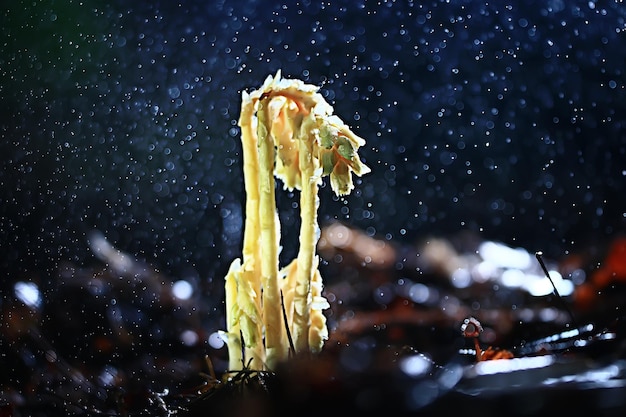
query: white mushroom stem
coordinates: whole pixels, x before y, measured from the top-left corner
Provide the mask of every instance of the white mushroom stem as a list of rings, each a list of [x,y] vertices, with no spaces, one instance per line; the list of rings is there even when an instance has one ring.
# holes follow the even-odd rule
[[[279,270],[278,260],[279,234],[275,196],[275,182],[272,168],[275,162],[275,154],[274,143],[268,130],[267,109],[267,99],[260,98],[257,112],[258,122],[257,134],[258,138],[259,159],[260,169],[258,174],[260,191],[260,226],[261,248],[262,305],[263,319],[265,326],[265,340],[266,366],[270,369],[274,369],[277,364],[287,358],[288,350],[283,338],[284,330],[278,278]]]
[[[243,243],[243,264],[239,282],[240,290],[238,301],[242,306],[246,306],[247,318],[241,318],[248,321],[248,326],[243,327],[242,332],[244,336],[245,355],[250,361],[250,368],[255,369],[262,369],[265,356],[263,341],[263,331],[261,311],[261,259],[259,221],[260,210],[259,171],[258,141],[255,127],[252,123],[254,110],[254,103],[245,91],[242,95],[242,107],[239,122],[241,130],[244,172],[244,184],[246,192],[246,213]]]
[[[300,245],[297,257],[297,274],[294,298],[294,310],[292,335],[296,352],[309,352],[309,339],[311,291],[311,280],[318,267],[314,267],[314,260],[318,238],[318,222],[317,218],[318,198],[318,185],[321,179],[321,171],[313,156],[315,139],[310,136],[315,136],[315,129],[305,130],[311,123],[304,123],[299,140],[299,165],[301,174],[300,213],[301,220],[299,240]]]
[[[229,370],[234,370],[241,369],[243,360],[241,339],[240,334],[239,315],[240,313],[237,307],[237,281],[236,272],[240,267],[240,259],[235,259],[231,264],[225,279],[225,294],[227,331],[220,333],[227,346],[229,357]]]

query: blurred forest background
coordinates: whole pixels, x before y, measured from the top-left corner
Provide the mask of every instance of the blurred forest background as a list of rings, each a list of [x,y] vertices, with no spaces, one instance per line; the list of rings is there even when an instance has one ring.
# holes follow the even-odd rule
[[[218,310],[223,276],[230,261],[240,253],[244,197],[241,153],[237,123],[241,91],[259,87],[267,75],[282,69],[283,76],[317,84],[338,115],[368,142],[361,152],[372,173],[358,181],[355,192],[343,200],[333,196],[328,186],[322,189],[320,215],[323,224],[337,219],[374,235],[406,245],[428,235],[450,235],[467,229],[483,237],[557,257],[586,245],[601,244],[624,230],[626,165],[625,8],[618,2],[531,1],[520,5],[495,2],[451,1],[266,2],[252,1],[79,1],[8,2],[0,9],[0,183],[0,269],[6,278],[38,273],[45,289],[63,261],[86,266],[95,260],[87,245],[89,232],[99,230],[114,245],[172,275],[208,283]],[[281,217],[286,231],[284,257],[292,257],[296,245],[298,214],[296,194],[280,193]],[[3,295],[13,281],[4,279]]]

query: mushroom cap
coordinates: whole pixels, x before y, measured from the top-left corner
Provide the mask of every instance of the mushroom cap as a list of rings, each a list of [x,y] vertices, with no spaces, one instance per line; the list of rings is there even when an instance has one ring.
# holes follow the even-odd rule
[[[285,189],[302,189],[302,173],[306,171],[310,173],[308,180],[315,181],[324,176],[330,176],[331,189],[338,195],[348,195],[353,188],[352,173],[361,176],[371,171],[360,159],[357,152],[359,147],[365,144],[364,140],[353,132],[340,118],[333,114],[333,108],[318,91],[318,87],[296,79],[282,79],[280,71],[273,77],[268,77],[261,88],[252,92],[243,99],[253,101],[255,112],[259,108],[258,103],[262,100],[269,100],[266,107],[268,112],[267,120],[271,121],[271,126],[267,126],[276,146],[277,158],[274,174],[283,182]],[[305,148],[309,150],[310,156],[300,157],[303,147],[299,145],[300,140],[307,142]],[[309,166],[303,166],[302,160],[311,162]]]
[[[473,317],[465,318],[461,327],[461,331],[465,337],[469,338],[473,338],[478,337],[483,330],[481,323],[477,319]]]

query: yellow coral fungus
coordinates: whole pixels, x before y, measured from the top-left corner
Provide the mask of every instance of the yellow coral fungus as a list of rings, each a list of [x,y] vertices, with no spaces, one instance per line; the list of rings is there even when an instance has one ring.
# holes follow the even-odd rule
[[[328,335],[325,316],[322,311],[330,306],[322,294],[323,285],[316,248],[320,232],[317,218],[318,190],[322,176],[330,176],[331,189],[338,195],[348,195],[353,188],[352,173],[361,176],[371,170],[360,161],[357,151],[365,142],[337,117],[333,115],[333,109],[318,91],[318,87],[296,80],[283,79],[279,70],[276,75],[267,78],[261,88],[250,93],[242,92],[242,105],[239,123],[243,148],[244,170],[244,182],[247,196],[243,252],[243,260],[234,260],[226,277],[226,309],[227,329],[223,334],[229,350],[229,368],[234,371],[246,366],[256,370],[273,369],[277,363],[287,359],[289,348],[287,330],[292,335],[295,350],[299,353],[320,351]],[[280,236],[280,227],[276,205],[274,175],[282,181],[286,190],[300,189],[300,202],[301,218],[297,258],[280,270],[278,257]]]

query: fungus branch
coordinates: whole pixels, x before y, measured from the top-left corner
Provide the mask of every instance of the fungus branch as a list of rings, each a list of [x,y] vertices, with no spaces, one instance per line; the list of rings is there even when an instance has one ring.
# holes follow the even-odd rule
[[[238,258],[233,262],[226,278],[227,331],[223,332],[229,351],[231,370],[241,369],[244,362],[251,361],[251,369],[273,369],[278,362],[287,359],[289,348],[287,332],[292,336],[296,352],[319,352],[328,336],[326,321],[322,311],[330,306],[322,294],[323,284],[318,268],[319,260],[315,250],[320,232],[317,217],[319,185],[323,176],[329,176],[331,187],[338,196],[349,194],[353,188],[352,173],[361,176],[371,170],[360,161],[356,150],[366,142],[351,131],[338,117],[333,115],[333,109],[318,92],[318,88],[298,80],[281,79],[280,71],[273,77],[269,75],[261,88],[250,93],[243,92],[240,120],[244,165],[244,181],[247,195],[243,255],[243,263]],[[297,258],[280,270],[278,261],[280,230],[276,205],[274,175],[280,179],[287,190],[300,189],[301,219]]]

